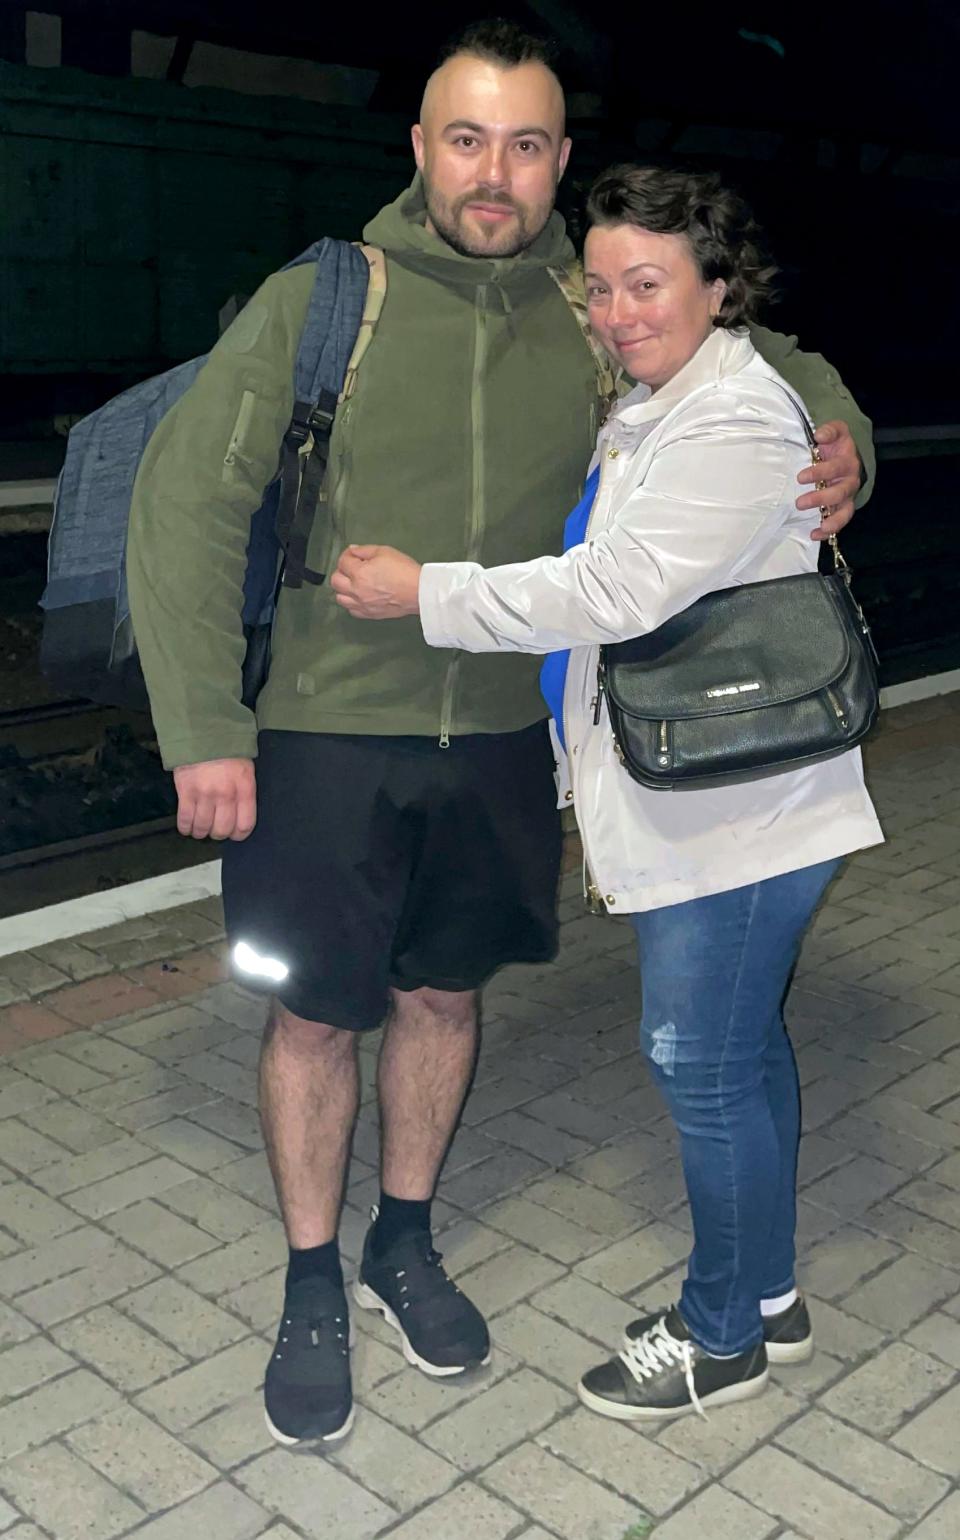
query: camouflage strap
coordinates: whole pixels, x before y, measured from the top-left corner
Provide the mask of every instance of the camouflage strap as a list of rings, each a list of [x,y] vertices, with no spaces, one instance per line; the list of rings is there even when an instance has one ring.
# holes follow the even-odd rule
[[[372,339],[373,333],[379,319],[387,293],[387,267],[384,251],[375,247],[360,244],[360,249],[369,264],[370,274],[364,308],[356,342],[349,361],[339,399],[341,404],[351,396],[354,390],[359,366]]]
[[[548,268],[550,275],[561,292],[576,320],[593,357],[596,366],[598,391],[606,406],[607,412],[618,400],[618,374],[605,350],[593,334],[590,327],[584,285],[582,266],[578,260],[566,268]]]

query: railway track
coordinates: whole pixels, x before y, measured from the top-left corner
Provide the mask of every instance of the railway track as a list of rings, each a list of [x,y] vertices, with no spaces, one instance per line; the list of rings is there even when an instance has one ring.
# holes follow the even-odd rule
[[[87,714],[98,709],[92,702],[80,700],[69,699],[0,710],[0,732],[5,728],[14,728],[60,718]]]
[[[60,749],[73,748],[86,737],[95,735],[103,710],[90,702],[71,700],[59,700],[4,709],[0,710],[0,747],[13,747],[24,758],[53,753]]]
[[[28,762],[81,752],[95,746],[103,737],[108,728],[124,725],[141,741],[152,738],[152,727],[148,715],[101,705],[89,701],[65,699],[0,710],[0,749],[13,748],[24,762]]]
[[[117,846],[131,846],[172,831],[176,828],[176,817],[168,815],[138,823],[95,832],[31,848],[14,851],[0,857],[0,875],[8,876],[14,873],[46,864]]]
[[[160,854],[164,834],[177,843],[166,778],[157,759],[150,716],[68,698],[0,709],[0,913],[18,911],[18,891],[36,891],[40,903],[58,900],[63,885],[67,897],[78,884],[82,892],[112,885],[124,871],[148,876],[154,860],[163,864],[170,857]]]

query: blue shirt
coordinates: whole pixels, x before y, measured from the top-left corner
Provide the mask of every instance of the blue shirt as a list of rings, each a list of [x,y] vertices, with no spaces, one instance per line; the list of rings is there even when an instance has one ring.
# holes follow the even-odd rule
[[[565,747],[563,723],[563,701],[570,654],[569,649],[547,655],[541,670],[540,681],[541,692],[553,716],[561,744]],[[590,514],[599,483],[600,471],[598,466],[588,478],[582,498],[567,518],[564,528],[564,552],[584,541]]]

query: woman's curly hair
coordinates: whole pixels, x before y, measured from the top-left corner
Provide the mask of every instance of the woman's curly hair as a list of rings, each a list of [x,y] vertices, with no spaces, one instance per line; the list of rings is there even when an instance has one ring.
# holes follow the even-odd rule
[[[704,282],[723,279],[728,287],[714,325],[730,328],[756,319],[764,303],[773,296],[773,279],[778,271],[766,251],[764,237],[747,203],[715,174],[625,164],[609,168],[592,184],[586,204],[589,226],[634,225],[654,233],[685,236]]]

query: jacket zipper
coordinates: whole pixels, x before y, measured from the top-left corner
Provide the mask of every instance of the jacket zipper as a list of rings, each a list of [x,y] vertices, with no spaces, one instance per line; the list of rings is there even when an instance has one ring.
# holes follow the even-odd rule
[[[225,468],[233,467],[238,459],[245,464],[250,464],[249,457],[242,454],[242,447],[245,442],[256,405],[256,396],[254,391],[245,388],[242,394],[230,441],[223,461]]]
[[[346,499],[352,465],[352,455],[345,441],[340,437],[340,442],[343,446],[340,472],[335,485],[330,488],[331,494],[327,501],[326,506],[329,511],[329,527],[328,532],[330,543],[328,554],[328,565],[333,553],[333,548],[337,527],[345,531],[346,527]],[[339,409],[337,416],[337,427],[340,434],[348,425],[353,413],[353,397],[347,399]],[[328,478],[333,466],[328,468]]]
[[[601,719],[603,701],[606,691],[606,673],[602,653],[597,668],[597,692],[591,704],[593,708],[593,726],[599,726]]]
[[[583,851],[583,882],[584,896],[588,910],[591,914],[602,915],[608,912],[606,901],[596,882],[595,869],[591,861],[584,824],[578,817],[578,823]],[[600,466],[600,476],[583,541],[588,542],[604,488],[605,463],[608,457],[605,453]],[[605,686],[605,680],[602,661],[598,665],[597,694],[591,702],[594,724],[599,726]],[[566,694],[563,705],[564,740],[569,746],[572,742],[566,708]],[[571,763],[570,783],[574,788],[574,807],[576,808],[576,786],[577,776]],[[572,757],[572,751],[568,748],[568,757]]]
[[[484,387],[487,347],[486,299],[488,285],[478,285],[475,308],[475,344],[471,386],[472,476],[470,510],[467,534],[466,561],[477,561],[480,555],[485,511],[485,470],[483,456],[485,428]],[[441,705],[439,747],[449,749],[455,696],[462,662],[462,651],[457,651],[447,668]]]

